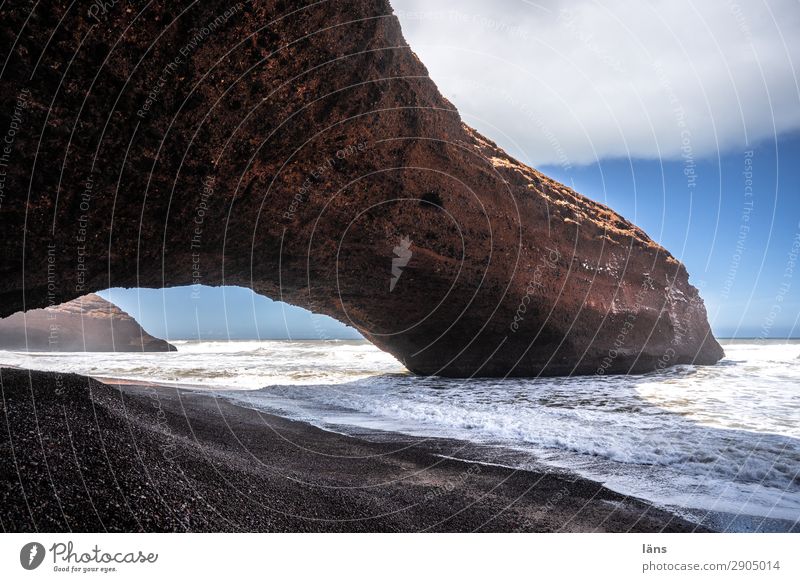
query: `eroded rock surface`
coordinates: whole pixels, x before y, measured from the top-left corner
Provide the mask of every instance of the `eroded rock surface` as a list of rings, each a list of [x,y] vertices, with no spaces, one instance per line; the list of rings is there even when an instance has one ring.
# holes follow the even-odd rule
[[[116,3],[100,11],[56,1],[43,6],[3,5],[0,44],[9,61],[2,73],[1,132],[18,119],[1,200],[0,308],[4,314],[60,302],[109,286],[239,285],[343,320],[418,373],[463,376],[636,372],[679,363],[713,364],[724,354],[710,332],[703,303],[682,265],[628,220],[517,161],[463,123],[453,105],[443,97],[405,41],[387,0],[307,3],[277,1]]]
[[[78,352],[84,351],[117,352],[142,351],[176,351],[175,347],[164,340],[155,337],[146,332],[133,317],[112,303],[95,294],[90,294],[57,306],[18,313],[0,320],[0,349],[38,352],[49,351]]]

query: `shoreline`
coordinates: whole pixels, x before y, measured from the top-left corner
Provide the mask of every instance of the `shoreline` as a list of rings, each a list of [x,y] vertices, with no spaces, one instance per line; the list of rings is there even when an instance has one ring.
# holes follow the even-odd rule
[[[436,531],[553,532],[557,531],[682,532],[709,530],[644,502],[609,490],[596,482],[563,473],[526,471],[447,458],[466,444],[458,441],[411,438],[390,442],[370,442],[240,406],[211,394],[146,383],[107,384],[84,376],[0,368],[6,425],[2,439],[2,527],[7,531],[160,531],[397,532]]]

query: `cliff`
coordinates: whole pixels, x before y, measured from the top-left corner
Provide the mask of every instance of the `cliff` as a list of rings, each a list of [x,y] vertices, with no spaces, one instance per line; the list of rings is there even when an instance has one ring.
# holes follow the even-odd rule
[[[61,302],[109,286],[238,285],[342,320],[419,373],[458,376],[546,375],[641,372],[678,363],[713,364],[724,355],[709,328],[703,303],[681,263],[622,216],[509,157],[498,146],[463,123],[455,107],[442,96],[404,39],[387,0],[310,3],[261,0],[240,4],[155,0],[140,12],[124,3],[69,9],[70,2],[1,10],[0,46],[9,59],[2,76],[0,131],[16,123],[0,207],[0,309],[4,313]]]
[[[175,347],[164,340],[151,336],[128,314],[113,304],[94,294],[90,294],[58,306],[31,310],[25,313],[17,313],[0,321],[0,349],[22,351],[63,351],[68,352],[89,351],[112,352],[147,351],[176,351]]]

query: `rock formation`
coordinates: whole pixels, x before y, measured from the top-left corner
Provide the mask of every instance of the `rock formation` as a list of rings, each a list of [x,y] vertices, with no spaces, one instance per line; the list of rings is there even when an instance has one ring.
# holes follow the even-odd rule
[[[387,0],[300,3],[278,0],[241,3],[155,0],[145,5],[116,2],[77,7],[66,1],[1,8],[0,48],[9,57],[1,76],[0,132],[13,131],[12,144],[4,150],[0,216],[0,308],[3,314],[54,304],[109,286],[241,285],[352,324],[376,345],[398,356],[413,372],[454,376],[544,375],[639,372],[679,363],[713,364],[724,354],[709,330],[705,308],[683,265],[628,220],[515,160],[461,121],[458,112],[440,93],[406,42]]]
[[[22,351],[55,351],[74,352],[89,351],[112,352],[147,351],[176,351],[175,347],[164,340],[151,336],[127,313],[98,295],[90,294],[57,306],[21,312],[0,320],[0,349]]]

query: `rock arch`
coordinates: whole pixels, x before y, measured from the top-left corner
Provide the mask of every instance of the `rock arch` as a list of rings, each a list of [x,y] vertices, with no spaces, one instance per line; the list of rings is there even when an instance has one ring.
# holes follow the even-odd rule
[[[517,161],[462,122],[455,108],[443,97],[405,41],[387,0],[318,3],[304,7],[279,0],[232,4],[218,2],[156,1],[129,11],[121,2],[102,11],[56,5],[33,10],[3,7],[0,43],[9,59],[2,71],[1,130],[17,128],[4,158],[6,172],[0,210],[2,237],[0,315],[59,303],[110,286],[237,285],[341,319],[420,373],[456,376],[637,372],[677,363],[715,363],[723,353],[709,329],[704,306],[683,265],[626,219]],[[405,239],[410,254],[392,288],[394,249]],[[433,191],[443,210],[434,213],[422,203]]]

